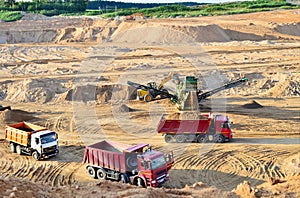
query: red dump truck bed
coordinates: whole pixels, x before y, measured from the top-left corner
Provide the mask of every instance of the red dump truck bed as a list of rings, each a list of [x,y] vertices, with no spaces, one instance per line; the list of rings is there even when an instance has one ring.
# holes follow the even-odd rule
[[[107,141],[106,142],[105,140],[98,143],[88,146],[86,146],[84,155],[83,162],[86,163],[96,166],[98,166],[121,172],[132,171],[136,167],[130,167],[130,158],[136,158],[138,152],[142,152],[143,148],[149,144],[138,144],[134,146],[119,143]]]
[[[180,133],[188,133],[205,132],[208,130],[210,123],[211,119],[199,120],[171,120],[161,119],[158,125],[158,130],[157,128],[158,133],[166,133],[170,134],[175,133],[173,134]]]
[[[5,133],[5,138],[6,140],[14,142],[24,146],[26,146],[29,144],[28,140],[29,142],[32,133],[39,131],[46,130],[46,128],[35,125],[30,123],[25,122],[21,122],[19,123],[13,124],[6,126]]]

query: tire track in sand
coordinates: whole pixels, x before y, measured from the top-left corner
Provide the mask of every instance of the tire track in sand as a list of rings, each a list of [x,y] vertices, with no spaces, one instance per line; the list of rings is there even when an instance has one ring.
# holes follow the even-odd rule
[[[38,182],[52,185],[53,186],[71,185],[77,182],[76,177],[76,173],[78,169],[83,165],[78,162],[66,161],[62,161],[65,155],[74,151],[75,155],[79,155],[82,148],[80,148],[69,146],[66,148],[62,147],[61,152],[62,156],[57,156],[57,157],[42,161],[36,161],[31,158],[31,156],[21,155],[21,156],[14,153],[10,153],[8,147],[8,143],[3,140],[0,140],[0,174],[4,177],[9,177],[13,176],[19,178],[26,179],[34,182]]]

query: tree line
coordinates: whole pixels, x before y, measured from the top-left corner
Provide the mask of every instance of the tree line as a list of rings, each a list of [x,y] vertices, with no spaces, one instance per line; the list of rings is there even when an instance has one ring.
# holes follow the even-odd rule
[[[71,13],[84,12],[86,9],[88,2],[88,0],[34,0],[30,2],[26,1],[26,2],[22,1],[10,0],[0,0],[0,10],[5,11],[21,11],[36,12],[48,15],[56,15],[62,13]]]

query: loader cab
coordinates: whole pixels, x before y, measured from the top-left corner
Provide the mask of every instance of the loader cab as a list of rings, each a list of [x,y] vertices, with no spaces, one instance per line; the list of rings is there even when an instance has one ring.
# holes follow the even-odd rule
[[[157,85],[156,82],[149,82],[148,84],[147,82],[147,87],[150,89],[157,89]]]

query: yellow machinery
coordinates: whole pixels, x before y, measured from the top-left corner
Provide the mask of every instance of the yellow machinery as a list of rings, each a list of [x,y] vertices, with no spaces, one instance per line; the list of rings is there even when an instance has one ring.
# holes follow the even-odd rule
[[[172,78],[174,74],[172,73],[170,73],[167,77],[163,79],[159,85],[157,86],[156,82],[150,82],[146,84],[148,85],[143,85],[136,83],[135,83],[128,81],[128,84],[136,88],[137,88],[137,99],[139,100],[143,100],[147,102],[149,102],[156,98],[158,96],[160,96],[160,98],[170,98],[174,97],[173,95],[169,94],[168,90],[164,89],[164,86],[162,86]]]

